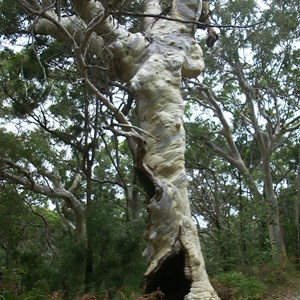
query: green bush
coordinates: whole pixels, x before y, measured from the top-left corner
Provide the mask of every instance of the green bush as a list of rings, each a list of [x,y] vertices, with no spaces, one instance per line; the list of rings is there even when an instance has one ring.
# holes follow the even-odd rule
[[[266,288],[264,284],[257,279],[253,277],[248,277],[240,272],[228,272],[226,273],[222,273],[216,277],[216,280],[226,286],[232,289],[234,293],[234,300],[259,300]]]

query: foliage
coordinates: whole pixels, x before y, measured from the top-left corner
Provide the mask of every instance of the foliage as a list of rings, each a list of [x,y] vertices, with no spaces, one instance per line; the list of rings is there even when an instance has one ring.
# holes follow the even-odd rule
[[[234,271],[234,272],[223,273],[219,274],[216,278],[217,281],[231,288],[232,288],[234,294],[232,299],[249,300],[255,300],[260,299],[263,293],[266,288],[266,286],[253,277],[248,277],[239,272]]]

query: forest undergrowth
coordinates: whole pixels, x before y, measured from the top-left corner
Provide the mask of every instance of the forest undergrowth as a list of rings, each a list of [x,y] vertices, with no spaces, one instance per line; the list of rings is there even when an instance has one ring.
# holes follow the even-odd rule
[[[295,270],[294,267],[288,266],[277,267],[279,266],[265,264],[252,268],[242,268],[239,270],[221,273],[212,279],[212,283],[218,294],[221,300],[300,300],[300,270]],[[140,293],[136,291],[134,287],[127,287],[122,287],[113,295],[108,292],[104,292],[102,296],[91,294],[86,294],[76,297],[75,300],[163,300],[164,296],[161,291],[157,291],[151,294],[142,296],[142,290]],[[47,300],[60,300],[64,299],[63,294],[58,292],[48,295]]]
[[[246,269],[224,273],[217,276],[213,279],[213,284],[221,300],[295,300],[300,299],[300,271],[294,269],[294,267],[289,265],[279,266],[267,264],[261,265],[250,269]]]

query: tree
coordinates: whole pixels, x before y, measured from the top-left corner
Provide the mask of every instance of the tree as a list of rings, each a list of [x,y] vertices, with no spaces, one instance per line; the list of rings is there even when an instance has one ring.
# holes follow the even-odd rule
[[[147,196],[147,207],[149,214],[149,224],[146,237],[148,245],[144,253],[149,267],[145,273],[146,283],[146,292],[150,293],[160,289],[165,295],[165,299],[218,299],[207,277],[196,228],[191,217],[188,197],[184,155],[185,149],[185,132],[183,126],[184,106],[180,90],[181,79],[197,77],[204,67],[201,49],[194,39],[196,25],[201,13],[202,1],[188,0],[159,1],[155,0],[143,1],[142,5],[137,1],[144,14],[143,31],[130,28],[134,33],[126,29],[127,21],[121,18],[123,2],[108,4],[95,1],[72,1],[72,7],[64,2],[17,0],[14,4],[18,3],[28,15],[19,14],[30,23],[30,29],[22,28],[23,33],[46,36],[69,49],[68,58],[60,68],[67,70],[66,75],[73,74],[70,81],[83,87],[89,97],[95,98],[102,108],[96,112],[102,116],[109,115],[110,121],[90,129],[85,145],[94,150],[93,138],[99,130],[109,130],[116,136],[121,135],[126,138],[133,158],[135,176],[144,188]],[[75,215],[76,222],[75,228],[81,232],[81,238],[86,235],[83,206],[74,193],[77,181],[67,190],[57,172],[39,168],[33,170],[48,180],[48,186],[44,183],[38,183],[31,170],[21,163],[15,163],[11,158],[1,157],[1,178],[50,197],[62,198],[68,207]],[[15,102],[22,108],[21,115],[27,115],[39,106],[36,95],[32,95],[33,100],[28,102],[29,86],[36,84],[35,80],[26,83],[22,101]],[[89,184],[94,156],[93,152],[82,152],[86,157],[85,164],[86,195],[89,196]],[[113,97],[109,97],[115,87],[120,85],[129,96],[118,103]],[[56,74],[36,52],[39,62],[45,80]],[[136,100],[135,116],[137,125],[133,125],[126,116],[131,109],[132,97]],[[55,99],[54,95],[45,93],[44,96],[51,101]],[[68,144],[74,143],[67,137]],[[121,25],[117,19],[126,24]],[[16,99],[7,93],[10,98]]]
[[[298,36],[299,28],[295,12],[290,3],[273,3],[266,9],[261,9],[255,1],[245,1],[243,6],[231,2],[215,4],[215,14],[217,19],[221,18],[223,23],[237,24],[246,26],[250,22],[255,25],[242,32],[238,27],[232,29],[231,34],[228,29],[220,28],[220,46],[209,53],[207,75],[201,84],[195,83],[198,101],[218,118],[212,139],[203,136],[204,143],[232,165],[239,170],[246,186],[250,189],[253,198],[260,202],[260,206],[265,214],[260,215],[261,219],[267,221],[270,243],[273,249],[274,260],[278,262],[286,259],[286,251],[282,232],[279,207],[275,186],[279,184],[276,180],[274,166],[279,164],[274,157],[286,144],[298,134],[300,125],[297,110],[299,103],[299,79],[298,72],[295,68],[299,51],[293,46]],[[251,149],[255,151],[251,155],[257,159],[255,168],[247,158]],[[214,85],[217,77],[222,78],[222,85]],[[290,74],[295,74],[295,80],[290,80]],[[283,17],[291,22],[278,21]],[[274,34],[269,34],[274,28],[276,23]],[[273,50],[279,51],[274,55]]]
[[[215,143],[220,143],[219,138],[215,136],[215,131],[218,131],[216,124],[205,122],[203,126],[199,126],[198,120],[204,116],[200,114],[194,122],[186,124],[188,140],[187,155],[187,163],[188,176],[190,180],[189,189],[190,197],[192,205],[192,210],[196,220],[202,220],[206,222],[199,222],[198,225],[200,231],[205,257],[209,262],[207,266],[209,272],[215,274],[221,271],[235,270],[238,268],[247,268],[260,262],[265,262],[270,260],[270,248],[267,242],[267,233],[265,227],[261,229],[261,216],[264,215],[261,201],[257,201],[252,198],[250,190],[244,183],[241,173],[228,162],[220,157],[202,142],[209,139]],[[248,144],[246,149],[251,148]],[[205,135],[205,140],[201,137]]]

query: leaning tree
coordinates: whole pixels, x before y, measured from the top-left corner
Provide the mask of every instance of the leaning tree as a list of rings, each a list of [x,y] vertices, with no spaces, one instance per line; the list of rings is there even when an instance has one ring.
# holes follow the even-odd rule
[[[182,78],[196,78],[204,68],[202,51],[194,38],[203,3],[198,0],[173,0],[115,1],[79,0],[68,1],[34,0],[17,0],[12,3],[17,3],[25,13],[27,26],[22,33],[46,37],[69,47],[74,61],[73,67],[79,75],[73,83],[83,85],[87,94],[93,97],[113,116],[109,124],[100,124],[99,128],[109,129],[113,134],[125,136],[134,161],[134,168],[138,182],[145,190],[147,197],[147,208],[149,215],[149,222],[146,235],[147,245],[144,255],[148,263],[148,268],[145,273],[147,294],[161,289],[167,299],[219,299],[209,282],[202,255],[196,228],[191,217],[187,188],[187,179],[185,167],[185,134],[183,123],[184,105],[180,89]],[[119,85],[130,94],[128,101],[117,106],[109,92]],[[133,16],[143,19],[139,30],[126,30],[126,22],[132,21]],[[128,7],[132,3],[138,8],[134,13],[124,12],[122,8]],[[2,160],[2,164],[9,163],[8,167],[19,167],[10,161]],[[134,126],[129,120],[128,112],[135,116]],[[9,176],[8,172],[2,171],[1,177]],[[133,112],[132,106],[133,98],[136,104]],[[6,178],[12,181],[15,177]],[[15,22],[21,22],[17,17]],[[125,26],[120,25],[120,19]],[[58,67],[63,69],[63,64]]]

